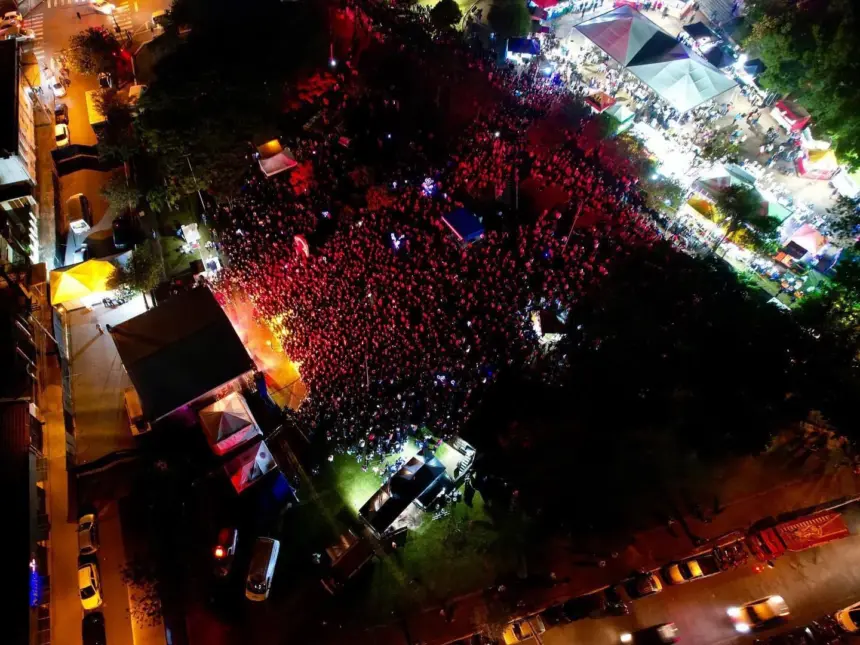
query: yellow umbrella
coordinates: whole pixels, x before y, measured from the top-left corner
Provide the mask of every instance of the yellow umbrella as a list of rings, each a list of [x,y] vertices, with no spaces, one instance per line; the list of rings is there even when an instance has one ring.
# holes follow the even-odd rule
[[[53,270],[50,275],[51,295],[51,305],[57,305],[95,293],[109,291],[108,281],[116,270],[112,264],[102,260],[93,259],[74,265]]]
[[[710,219],[715,219],[715,212],[714,205],[710,202],[702,198],[696,197],[691,197],[687,203],[691,208],[700,214]]]

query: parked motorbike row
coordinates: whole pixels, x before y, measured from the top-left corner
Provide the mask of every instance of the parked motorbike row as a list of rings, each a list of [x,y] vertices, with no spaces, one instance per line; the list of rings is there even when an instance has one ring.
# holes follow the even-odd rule
[[[102,302],[105,307],[114,308],[125,304],[132,299],[133,295],[129,290],[123,290],[117,292],[113,298],[109,297],[104,298]]]

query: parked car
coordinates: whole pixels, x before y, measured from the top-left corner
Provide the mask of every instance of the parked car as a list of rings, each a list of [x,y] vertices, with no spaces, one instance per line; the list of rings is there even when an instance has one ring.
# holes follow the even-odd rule
[[[54,110],[55,119],[55,123],[59,124],[61,123],[68,124],[69,121],[68,116],[68,106],[63,103],[56,103]]]
[[[629,614],[629,608],[613,588],[609,588],[590,594],[571,599],[560,606],[567,622],[579,620],[586,618],[601,618],[609,616],[617,616]]]
[[[61,80],[56,77],[49,77],[48,82],[49,86],[53,93],[56,98],[60,98],[65,97],[67,92],[66,86]]]
[[[721,572],[719,565],[713,555],[704,554],[700,556],[679,562],[671,563],[663,568],[661,572],[664,580],[671,585],[676,585],[683,584],[690,581],[711,576]]]
[[[837,612],[834,617],[841,628],[846,631],[851,633],[860,632],[860,602],[859,602]]]
[[[152,13],[151,18],[154,27],[158,27],[165,28],[169,20],[168,14],[166,10],[157,10]]]
[[[111,3],[106,0],[91,0],[90,3],[94,10],[105,15],[109,15],[114,12],[115,6]]]
[[[539,615],[535,615],[527,618],[515,621],[506,626],[502,634],[502,639],[505,645],[515,645],[519,643],[530,641],[546,631],[546,627]]]
[[[138,221],[135,215],[131,212],[127,212],[115,218],[112,223],[112,233],[114,246],[119,250],[131,248],[141,241],[143,237]]]
[[[656,594],[662,591],[663,586],[658,576],[653,573],[646,573],[637,575],[625,582],[625,588],[632,599],[637,599]]]
[[[747,633],[753,630],[771,626],[786,619],[790,613],[789,609],[783,598],[778,595],[771,595],[745,604],[739,607],[730,607],[726,612],[733,622],[736,630],[740,633]]]
[[[57,147],[60,148],[68,146],[70,142],[70,133],[68,125],[64,123],[55,124],[55,139]]]
[[[23,22],[23,18],[22,14],[16,11],[11,11],[5,13],[2,18],[2,21],[0,21],[0,28],[4,29],[12,26],[19,25]]]
[[[248,599],[254,601],[263,601],[267,599],[271,589],[271,585],[280,546],[279,541],[266,537],[259,537],[254,545],[247,579],[245,592]]]
[[[107,641],[106,637],[104,615],[100,612],[93,612],[88,614],[83,618],[82,625],[82,639],[83,645],[106,645]]]
[[[544,610],[541,615],[545,623],[553,626],[561,624],[565,624],[571,622],[570,618],[562,605],[555,605]]]
[[[678,629],[674,623],[665,623],[652,626],[632,632],[623,633],[620,638],[621,643],[636,645],[666,645],[675,643],[680,640]]]
[[[93,513],[82,515],[78,521],[77,537],[78,536],[79,555],[91,555],[97,551],[99,547],[97,519]]]
[[[99,572],[97,566],[92,563],[84,563],[79,566],[78,573],[79,592],[82,606],[84,610],[88,611],[96,609],[102,605],[102,599]]]
[[[214,572],[217,577],[226,577],[230,573],[236,550],[237,544],[238,532],[236,528],[222,528],[218,534],[216,544],[213,550],[214,566]]]

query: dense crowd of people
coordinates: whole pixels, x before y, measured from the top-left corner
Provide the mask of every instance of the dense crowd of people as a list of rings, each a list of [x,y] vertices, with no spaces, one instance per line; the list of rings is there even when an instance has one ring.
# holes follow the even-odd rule
[[[488,84],[506,93],[503,101],[476,111],[473,121],[451,145],[447,162],[434,168],[407,162],[385,176],[375,176],[374,199],[363,205],[340,205],[337,211],[329,204],[356,167],[340,131],[293,142],[297,158],[313,167],[313,179],[297,190],[288,173],[266,178],[257,173],[248,179],[240,196],[219,210],[215,221],[230,264],[220,288],[250,293],[259,317],[277,332],[288,356],[301,364],[301,373],[309,394],[298,413],[303,423],[328,437],[332,450],[370,455],[394,450],[413,431],[426,426],[436,437],[457,433],[485,391],[502,370],[532,365],[542,349],[531,315],[545,310],[563,319],[568,307],[612,270],[612,261],[637,244],[649,244],[658,236],[649,219],[639,216],[640,200],[635,180],[615,170],[603,145],[583,134],[583,120],[558,133],[553,145],[531,146],[527,132],[538,121],[560,110],[572,96],[550,80],[529,70],[498,69],[477,58],[469,63],[485,71]],[[507,199],[499,225],[487,226],[482,238],[467,245],[453,234],[443,217],[459,208],[473,208]],[[529,180],[541,190],[561,191],[561,202],[533,213],[514,213],[505,194],[512,183]],[[344,78],[343,93],[354,98],[330,104],[377,100],[358,73]],[[421,20],[406,13],[390,19]]]

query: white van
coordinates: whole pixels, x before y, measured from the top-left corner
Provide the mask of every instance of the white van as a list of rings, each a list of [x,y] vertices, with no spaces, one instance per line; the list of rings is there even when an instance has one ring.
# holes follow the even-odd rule
[[[254,545],[246,583],[245,595],[249,600],[261,602],[267,599],[271,588],[272,577],[274,573],[280,546],[279,541],[266,537],[259,537]]]
[[[87,230],[92,226],[92,214],[87,197],[80,192],[70,197],[66,203],[66,210],[70,227],[77,233],[78,229]]]

